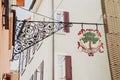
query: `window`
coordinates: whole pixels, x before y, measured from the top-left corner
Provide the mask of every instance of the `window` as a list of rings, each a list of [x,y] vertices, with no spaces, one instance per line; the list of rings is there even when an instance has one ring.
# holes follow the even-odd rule
[[[28,55],[27,60],[29,63],[30,59],[30,48],[28,48],[27,51],[27,57]]]
[[[22,56],[21,60],[22,58],[21,63],[21,68],[20,69],[21,71],[20,72],[22,76],[25,71],[26,65],[25,67],[26,59],[24,54],[26,53],[21,53],[22,55]]]
[[[34,80],[37,80],[37,75],[38,71],[36,70],[34,73]]]
[[[61,80],[65,80],[65,56],[63,55],[59,55],[61,56],[58,56],[57,60],[58,66],[57,70],[58,78],[56,79]]]
[[[25,68],[27,66],[28,60],[28,54],[30,53],[24,53],[26,54],[25,57]],[[26,50],[26,52],[27,52],[27,51]]]
[[[57,20],[61,22],[65,22],[65,25],[63,26],[64,28],[64,32],[69,33],[70,31],[69,16],[69,12],[65,11],[61,12],[58,12],[56,16]],[[62,28],[61,27],[61,26],[62,25],[58,26],[58,29]]]
[[[21,67],[21,72],[22,72],[24,68],[23,69],[24,63],[24,55],[22,56]]]
[[[43,76],[44,66],[44,61],[41,62],[41,63],[32,75],[30,79],[31,80],[43,80]]]
[[[38,73],[37,76],[38,74],[37,79],[39,80],[43,80],[44,68],[44,61],[42,61],[42,62],[39,66],[37,70],[38,72]]]
[[[43,80],[43,76],[44,70],[44,62],[43,60],[40,66],[40,80]]]
[[[33,74],[30,79],[31,80],[33,80],[33,76],[34,78]]]
[[[61,55],[59,56],[58,57],[58,67],[57,72],[59,76],[58,75],[58,80],[72,80],[72,69],[71,65],[72,67],[71,60],[71,56]]]

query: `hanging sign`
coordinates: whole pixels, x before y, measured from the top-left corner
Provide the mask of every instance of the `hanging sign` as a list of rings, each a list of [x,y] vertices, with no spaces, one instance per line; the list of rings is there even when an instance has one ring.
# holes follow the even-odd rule
[[[81,29],[78,34],[79,38],[78,45],[78,49],[81,49],[83,53],[84,52],[88,54],[88,56],[94,56],[95,53],[103,53],[104,52],[103,49],[103,44],[101,40],[101,36],[102,38],[101,34],[98,29],[94,30],[95,29]]]

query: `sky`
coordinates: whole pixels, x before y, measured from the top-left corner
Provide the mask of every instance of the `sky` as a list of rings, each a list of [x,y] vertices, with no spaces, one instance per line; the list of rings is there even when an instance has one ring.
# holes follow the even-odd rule
[[[31,15],[31,13],[22,9],[18,7],[16,7],[16,13],[18,20],[23,20],[30,17]],[[15,61],[14,60],[11,64],[11,70],[18,70],[19,64],[19,60]],[[29,9],[30,3],[31,5],[32,0],[25,0],[25,4],[24,8]]]

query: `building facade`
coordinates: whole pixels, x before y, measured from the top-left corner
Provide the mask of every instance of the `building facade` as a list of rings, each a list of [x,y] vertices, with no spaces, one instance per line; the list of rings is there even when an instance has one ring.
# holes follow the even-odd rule
[[[110,63],[110,67],[112,76],[112,80],[119,80],[120,78],[120,66],[119,68],[120,64],[119,62],[120,60],[120,55],[119,51],[120,47],[119,48],[120,43],[119,45],[120,39],[120,31],[119,33],[120,26],[119,28],[120,24],[120,1],[118,0],[102,0],[102,6],[104,18],[104,21],[106,25],[105,28],[106,32],[107,44],[109,56]]]
[[[14,0],[0,0],[0,80],[17,80],[18,78],[19,77],[13,78],[15,77],[11,72],[10,68],[11,66],[12,56],[12,52],[14,44],[15,29],[16,23],[15,24],[16,20],[16,12],[14,7],[10,5],[14,5],[17,3],[14,3],[18,1]]]
[[[64,22],[72,22],[74,23],[71,28],[67,26],[71,26],[67,24],[62,26],[64,26],[62,30],[59,30],[62,27],[57,25],[59,31],[47,38],[33,46],[25,50],[21,53],[20,64],[20,80],[111,80],[111,77],[109,65],[108,54],[106,44],[105,34],[103,20],[102,15],[101,0],[95,0],[91,1],[85,0],[72,0],[68,1],[62,0],[64,1],[52,0],[37,0],[33,2],[30,8],[30,10],[34,12],[35,13],[31,15],[31,20],[36,21],[47,21]],[[40,14],[44,14],[46,16],[40,16]],[[102,25],[98,24],[96,23],[102,23]],[[79,23],[80,24],[75,24],[75,23]],[[95,23],[96,24],[91,24],[91,23]],[[50,25],[48,24],[43,24],[46,25]]]
[[[3,74],[10,73],[10,62],[12,61],[10,61],[12,53],[12,37],[11,39],[12,35],[12,28],[11,24],[12,26],[11,22],[10,24],[6,21],[10,21],[6,19],[8,19],[12,19],[12,15],[9,16],[9,18],[8,17],[8,15],[6,14],[7,12],[6,8],[7,9],[6,5],[5,7],[3,3],[5,3],[4,0],[0,0],[0,10],[1,8],[0,15],[0,80],[2,80]],[[6,15],[6,16],[7,17],[3,17],[3,15]]]

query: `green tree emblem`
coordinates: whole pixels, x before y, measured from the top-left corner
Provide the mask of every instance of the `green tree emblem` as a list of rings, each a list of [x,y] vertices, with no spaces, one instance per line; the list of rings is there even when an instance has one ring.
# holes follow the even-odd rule
[[[96,34],[91,32],[88,32],[82,35],[84,36],[82,39],[84,43],[87,43],[88,41],[89,45],[89,49],[92,50],[92,45],[90,44],[96,44],[99,39],[97,35],[96,37]]]

